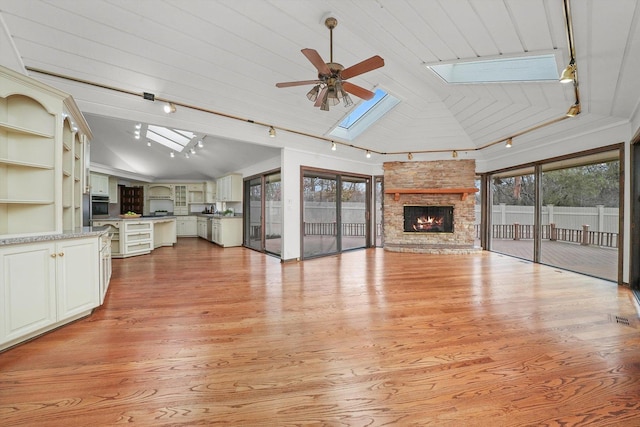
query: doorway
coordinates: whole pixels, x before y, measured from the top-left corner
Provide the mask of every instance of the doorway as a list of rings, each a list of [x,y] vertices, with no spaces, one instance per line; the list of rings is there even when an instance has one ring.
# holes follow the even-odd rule
[[[349,250],[369,247],[371,240],[370,222],[371,178],[367,176],[361,176],[330,171],[306,169],[302,168],[302,207],[301,242],[303,259],[334,254]]]
[[[244,210],[245,214],[244,227],[244,246],[256,250],[270,254],[280,256],[282,248],[282,217],[281,194],[281,171],[272,171],[267,173],[245,179],[244,184]]]

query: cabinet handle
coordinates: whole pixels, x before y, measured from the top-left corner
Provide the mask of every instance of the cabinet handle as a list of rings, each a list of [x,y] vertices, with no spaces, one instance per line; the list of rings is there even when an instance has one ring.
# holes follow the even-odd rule
[[[58,255],[54,253],[53,253],[49,255],[51,256],[50,257],[54,258]]]
[[[63,254],[65,253],[61,252],[57,254],[59,255],[58,256],[62,257],[65,255]]]

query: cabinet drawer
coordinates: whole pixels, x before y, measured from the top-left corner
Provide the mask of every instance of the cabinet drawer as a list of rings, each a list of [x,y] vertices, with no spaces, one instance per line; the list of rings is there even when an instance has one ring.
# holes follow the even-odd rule
[[[146,242],[134,242],[127,244],[127,248],[126,253],[128,254],[132,254],[140,252],[150,252],[152,249],[152,242],[148,241]]]
[[[152,233],[148,232],[138,232],[134,233],[131,233],[127,234],[127,243],[134,242],[147,241],[151,241],[153,238]]]
[[[149,222],[126,222],[124,223],[125,231],[127,234],[132,231],[143,231],[148,230],[146,231],[152,230],[152,224]]]

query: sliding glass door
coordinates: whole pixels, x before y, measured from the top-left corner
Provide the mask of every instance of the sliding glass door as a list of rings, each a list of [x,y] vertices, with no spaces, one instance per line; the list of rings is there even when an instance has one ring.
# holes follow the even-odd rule
[[[249,248],[276,255],[281,255],[282,219],[281,192],[281,173],[277,171],[249,178],[244,181],[244,198],[245,202],[244,211],[245,215],[244,224],[244,245]]]
[[[302,223],[302,248],[303,258],[308,258],[333,254],[343,251],[360,248],[364,248],[369,245],[370,227],[370,198],[371,186],[369,177],[346,175],[333,172],[312,170],[303,170],[302,185],[303,216]]]
[[[546,264],[610,280],[617,280],[619,238],[620,166],[617,151],[571,161],[556,162],[543,165],[542,180],[542,232],[540,262]]]
[[[622,282],[620,248],[622,237],[620,233],[623,209],[621,191],[622,175],[621,171],[622,145],[616,145],[569,156],[552,159],[516,169],[489,174],[490,189],[489,222],[487,231],[489,243],[488,248],[493,251],[613,281]]]
[[[536,182],[533,167],[529,168],[511,171],[507,173],[492,175],[491,180],[492,201],[491,222],[491,250],[498,252],[533,261],[534,257],[535,217],[535,188]]]
[[[263,216],[262,201],[262,181],[261,176],[245,181],[245,203],[249,202],[246,210],[245,208],[245,246],[258,250],[263,250],[262,239],[262,220]]]

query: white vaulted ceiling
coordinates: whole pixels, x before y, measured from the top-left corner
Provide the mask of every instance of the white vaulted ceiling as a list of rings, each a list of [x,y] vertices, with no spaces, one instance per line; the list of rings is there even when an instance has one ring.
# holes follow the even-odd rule
[[[560,58],[559,73],[569,61],[562,0],[84,0],[0,0],[0,17],[21,61],[30,75],[73,94],[94,132],[91,162],[153,179],[160,178],[195,179],[217,176],[278,155],[281,146],[328,154],[326,142],[313,136],[324,137],[350,111],[339,104],[327,112],[314,108],[305,95],[311,86],[275,88],[277,82],[316,79],[317,71],[299,50],[312,47],[329,63],[329,34],[323,19],[329,12],[339,20],[333,35],[333,59],[347,67],[377,54],[385,59],[385,67],[349,79],[353,83],[371,90],[379,86],[400,100],[400,104],[350,144],[384,154],[373,155],[372,162],[406,159],[406,152],[457,150],[478,159],[499,155],[499,146],[476,150],[520,131],[563,116],[575,100],[573,88],[556,82],[446,85],[425,64],[530,53],[554,53]],[[600,129],[628,121],[638,107],[640,92],[636,71],[640,65],[640,7],[636,0],[573,0],[571,4],[582,107],[581,115],[524,135],[510,153],[546,143],[554,136]],[[189,159],[170,159],[167,150],[157,146],[151,148],[132,138],[135,122],[175,127],[205,136],[206,149]],[[198,109],[179,107],[175,114],[164,115],[159,104],[134,95],[145,92]],[[342,146],[333,156],[363,160],[362,151]],[[277,138],[268,138],[266,123],[279,129]]]

